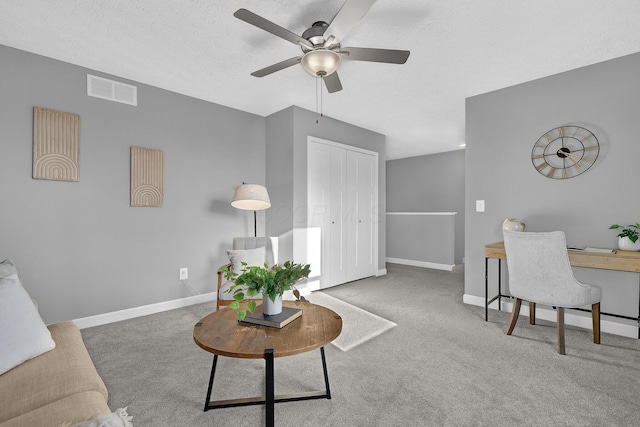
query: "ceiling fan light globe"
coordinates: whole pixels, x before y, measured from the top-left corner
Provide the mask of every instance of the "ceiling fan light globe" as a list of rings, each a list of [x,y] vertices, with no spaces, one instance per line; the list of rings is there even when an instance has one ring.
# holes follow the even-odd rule
[[[336,52],[326,49],[316,49],[305,54],[301,60],[302,65],[307,72],[313,76],[328,76],[335,72],[339,66],[341,61],[341,56]]]

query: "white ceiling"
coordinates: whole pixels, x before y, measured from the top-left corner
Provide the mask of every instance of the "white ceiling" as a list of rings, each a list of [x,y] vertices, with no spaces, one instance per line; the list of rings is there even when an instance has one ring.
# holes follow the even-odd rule
[[[640,51],[640,1],[634,0],[378,0],[359,24],[343,40],[341,45],[411,50],[411,55],[405,65],[344,61],[338,70],[344,89],[334,94],[323,93],[325,115],[387,135],[388,159],[456,150],[465,140],[464,98]],[[21,0],[0,0],[0,43],[9,46],[264,116],[294,105],[314,111],[316,107],[315,80],[298,65],[262,78],[251,77],[251,72],[300,54],[299,47],[232,17],[235,10],[243,7],[299,35],[317,20],[331,21],[345,0]]]

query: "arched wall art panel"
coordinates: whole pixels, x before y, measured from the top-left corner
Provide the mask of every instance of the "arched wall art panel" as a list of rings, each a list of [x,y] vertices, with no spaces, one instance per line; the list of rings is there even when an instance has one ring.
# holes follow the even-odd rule
[[[131,207],[161,207],[163,204],[163,151],[152,149],[136,147],[131,147]]]
[[[69,113],[34,106],[33,135],[33,165],[32,178],[39,179],[78,182],[79,178],[80,142],[80,115]]]

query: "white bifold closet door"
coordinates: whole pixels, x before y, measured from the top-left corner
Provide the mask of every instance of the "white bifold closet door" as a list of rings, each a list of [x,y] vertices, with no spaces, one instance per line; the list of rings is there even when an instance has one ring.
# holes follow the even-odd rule
[[[346,197],[347,217],[346,237],[347,247],[347,281],[355,280],[375,275],[374,251],[375,247],[374,236],[374,181],[376,174],[373,169],[377,166],[374,156],[347,150],[347,193]]]
[[[377,228],[375,212],[377,205],[377,159],[375,152],[371,154],[339,144],[333,145],[310,140],[308,144],[308,227],[321,227],[321,265],[320,289],[374,275],[376,271],[377,249]]]

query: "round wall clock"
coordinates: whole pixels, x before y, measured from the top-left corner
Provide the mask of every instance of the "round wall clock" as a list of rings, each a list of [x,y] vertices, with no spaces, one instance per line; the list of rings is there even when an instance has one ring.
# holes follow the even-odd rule
[[[555,179],[565,179],[574,177],[583,173],[595,163],[599,153],[599,143],[595,135],[583,127],[568,125],[550,130],[540,137],[533,146],[531,156],[532,162],[537,171],[547,177]]]

